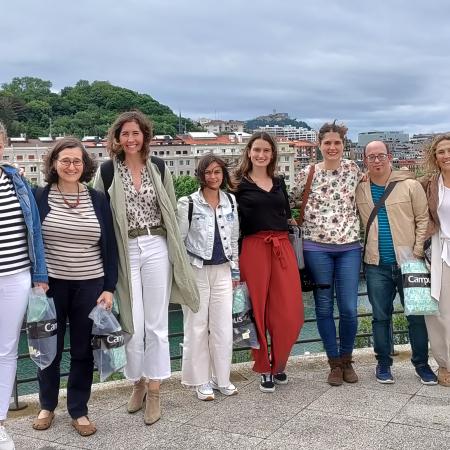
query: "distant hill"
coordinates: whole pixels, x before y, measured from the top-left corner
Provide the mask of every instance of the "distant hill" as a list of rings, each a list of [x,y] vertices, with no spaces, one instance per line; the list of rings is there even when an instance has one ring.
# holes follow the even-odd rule
[[[264,116],[260,116],[254,119],[249,120],[245,122],[245,128],[248,130],[254,130],[261,126],[267,126],[265,125],[274,126],[276,125],[281,126],[291,125],[295,127],[301,127],[310,130],[311,128],[306,122],[295,119],[289,117],[288,113],[274,113]]]
[[[179,117],[167,106],[161,104],[147,94],[141,94],[132,90],[113,85],[107,81],[92,81],[80,80],[75,85],[63,88],[60,93],[51,92],[52,83],[38,78],[29,77],[15,78],[9,83],[2,84],[0,91],[0,120],[4,122],[8,129],[8,134],[14,137],[24,132],[30,138],[53,135],[74,135],[80,138],[87,135],[104,137],[109,127],[119,113],[133,109],[139,109],[151,118],[154,124],[156,134],[165,134],[174,135],[178,133]],[[190,119],[181,118],[182,127],[189,131],[199,130]]]

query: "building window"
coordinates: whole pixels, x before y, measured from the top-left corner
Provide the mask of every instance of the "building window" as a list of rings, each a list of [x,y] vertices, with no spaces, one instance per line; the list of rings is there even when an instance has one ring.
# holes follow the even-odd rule
[[[16,158],[18,161],[22,161],[23,159],[23,155],[17,155]]]
[[[103,155],[100,151],[98,155],[99,157],[103,157]]]
[[[287,162],[289,161],[289,156],[284,156],[284,161]]]
[[[190,175],[190,170],[187,170],[186,173],[186,175]]]
[[[180,171],[180,175],[183,175],[185,173],[182,171]]]
[[[285,171],[288,172],[289,170],[289,166],[285,166]]]
[[[190,165],[190,160],[186,160],[186,165]]]
[[[183,152],[183,155],[187,155],[188,154],[187,150],[183,150],[182,154]]]
[[[159,155],[164,155],[164,151],[159,151]]]
[[[3,158],[3,160],[9,160],[9,156],[8,155],[4,155]]]
[[[35,155],[28,155],[28,159],[30,160],[34,160],[35,159]]]
[[[179,150],[175,152],[176,155],[180,155],[181,154],[181,150],[180,152]]]
[[[184,165],[184,160],[179,160],[179,165],[181,165],[179,166]]]
[[[37,171],[37,167],[35,166],[31,166],[30,168],[30,172],[32,172],[36,173]]]
[[[169,166],[172,167],[174,166],[174,161],[173,160],[169,160],[168,163]]]

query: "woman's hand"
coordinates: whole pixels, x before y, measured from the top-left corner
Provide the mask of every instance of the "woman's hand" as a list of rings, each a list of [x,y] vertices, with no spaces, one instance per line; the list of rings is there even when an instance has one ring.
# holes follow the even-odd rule
[[[297,225],[297,221],[293,218],[287,220],[288,224],[289,225]]]
[[[45,293],[47,292],[49,288],[48,283],[42,282],[34,282],[34,287],[38,287],[42,288]]]
[[[97,300],[97,304],[101,304],[102,303],[107,310],[111,310],[113,302],[113,295],[112,293],[107,291],[103,291]]]

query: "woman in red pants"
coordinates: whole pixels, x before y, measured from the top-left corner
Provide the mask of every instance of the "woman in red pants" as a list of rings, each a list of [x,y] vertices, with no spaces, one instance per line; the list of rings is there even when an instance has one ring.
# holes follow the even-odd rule
[[[277,152],[276,143],[270,135],[264,132],[256,132],[251,137],[245,149],[235,174],[237,185],[236,196],[239,208],[241,231],[243,238],[240,259],[241,280],[247,283],[253,308],[260,346],[260,350],[253,350],[254,364],[253,370],[261,374],[260,390],[264,392],[274,392],[275,384],[287,384],[288,380],[284,370],[291,350],[299,335],[304,319],[300,281],[296,258],[288,238],[288,222],[291,218],[290,210],[283,178],[275,176],[275,169],[277,165]],[[267,331],[270,336],[271,348],[269,353],[267,338]]]

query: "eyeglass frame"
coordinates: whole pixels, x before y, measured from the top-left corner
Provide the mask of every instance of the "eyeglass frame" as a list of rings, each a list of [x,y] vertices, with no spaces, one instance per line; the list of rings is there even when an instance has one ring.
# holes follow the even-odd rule
[[[389,154],[387,153],[379,153],[381,154],[376,154],[366,155],[365,158],[366,158],[368,162],[372,163],[376,161],[377,158],[379,162],[383,162],[389,159]]]
[[[65,158],[61,159],[56,159],[56,161],[62,165],[62,166],[67,168],[71,166],[73,164],[74,167],[81,167],[85,164],[84,163],[83,159],[76,159]]]

